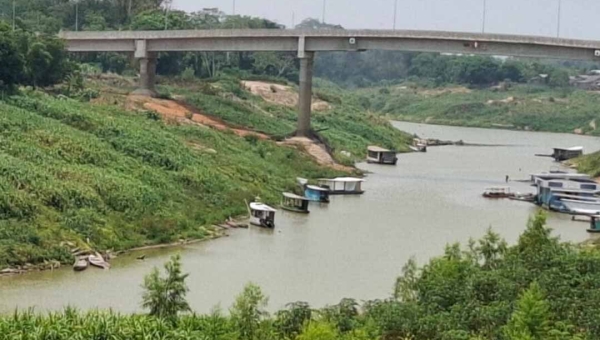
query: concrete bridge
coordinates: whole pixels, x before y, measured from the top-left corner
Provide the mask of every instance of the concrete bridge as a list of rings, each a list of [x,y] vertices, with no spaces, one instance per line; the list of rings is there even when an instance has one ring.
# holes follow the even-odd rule
[[[66,40],[68,50],[72,52],[118,52],[133,53],[140,63],[140,84],[135,93],[152,96],[156,94],[154,86],[155,82],[156,60],[157,52],[180,51],[215,51],[224,52],[247,51],[269,51],[296,52],[300,60],[299,113],[297,134],[306,136],[310,134],[313,62],[315,52],[340,51],[388,50],[493,55],[525,57],[567,59],[600,61],[600,41],[593,41],[529,36],[427,31],[388,30],[268,30],[242,29],[244,30],[190,30],[168,31],[112,31],[90,32],[61,32],[60,37]]]

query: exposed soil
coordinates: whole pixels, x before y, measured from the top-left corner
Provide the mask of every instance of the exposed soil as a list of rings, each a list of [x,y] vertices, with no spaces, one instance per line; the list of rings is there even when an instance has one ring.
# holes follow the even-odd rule
[[[289,86],[273,83],[258,81],[241,81],[242,86],[247,90],[253,94],[261,97],[266,101],[270,103],[291,107],[296,107],[298,104],[299,94]],[[312,111],[325,111],[332,108],[330,104],[322,100],[313,97],[312,102]]]
[[[267,135],[247,129],[236,127],[232,127],[220,119],[206,114],[195,108],[179,101],[154,98],[144,96],[130,95],[127,99],[126,108],[130,110],[144,109],[158,113],[166,119],[174,120],[181,123],[194,124],[210,127],[221,131],[228,130],[232,131],[239,136],[255,135],[261,139],[269,139]]]
[[[302,148],[305,152],[312,156],[319,164],[327,166],[337,170],[352,172],[354,169],[337,163],[332,157],[327,150],[324,145],[305,137],[291,137],[280,143],[282,145],[288,145]]]

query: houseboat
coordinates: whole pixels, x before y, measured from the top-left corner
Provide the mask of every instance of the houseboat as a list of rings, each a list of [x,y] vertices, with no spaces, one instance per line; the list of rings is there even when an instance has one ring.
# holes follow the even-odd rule
[[[596,197],[599,192],[600,188],[598,184],[585,180],[543,180],[536,177],[535,184],[537,187],[537,194],[535,203],[545,208],[561,212],[570,212],[574,209],[592,210],[595,208],[589,204],[579,205],[575,203],[582,202],[594,202],[600,199]]]
[[[275,228],[275,216],[276,210],[273,208],[263,203],[259,202],[253,202],[249,204],[250,214],[250,224],[263,227],[270,228]]]
[[[555,158],[555,161],[560,162],[571,159],[579,157],[583,155],[583,146],[575,146],[577,147],[565,148],[553,148],[553,153],[549,155],[542,154],[538,154],[535,156],[550,157]]]
[[[398,159],[395,151],[390,150],[376,146],[369,146],[367,149],[367,162],[370,163],[383,164],[392,165],[396,165]]]
[[[364,180],[359,178],[345,177],[339,177],[341,178],[327,179],[322,179],[318,180],[319,187],[320,186],[328,189],[330,195],[359,195],[364,193],[364,190],[362,190],[362,184]]]
[[[309,202],[308,198],[291,193],[284,192],[281,205],[282,209],[293,212],[300,213],[308,214],[309,212],[308,208]]]
[[[510,188],[508,187],[490,187],[492,188],[487,188],[482,195],[483,197],[490,198],[508,198],[512,196],[514,196],[511,192]]]
[[[574,180],[582,182],[586,181],[592,183],[596,183],[590,176],[586,174],[573,173],[569,173],[554,171],[548,172],[530,174],[531,180],[534,184],[538,184],[540,181],[557,180]]]
[[[330,202],[329,195],[329,189],[318,186],[312,185],[305,185],[304,189],[304,193],[305,197],[312,201],[324,203],[328,203]]]

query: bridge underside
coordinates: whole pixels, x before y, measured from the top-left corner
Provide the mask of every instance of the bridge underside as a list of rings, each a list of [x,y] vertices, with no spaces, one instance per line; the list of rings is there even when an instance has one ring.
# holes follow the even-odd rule
[[[140,65],[140,82],[135,94],[155,96],[156,57],[158,52],[179,51],[204,51],[227,52],[250,51],[296,51],[300,60],[300,79],[297,135],[310,136],[310,125],[314,52],[340,51],[386,50],[489,55],[600,61],[600,41],[592,41],[538,37],[446,32],[410,31],[363,31],[341,30],[310,31],[292,30],[200,30],[197,31],[131,31],[109,32],[65,32],[60,34],[67,42],[67,49],[72,52],[124,52],[133,53]]]

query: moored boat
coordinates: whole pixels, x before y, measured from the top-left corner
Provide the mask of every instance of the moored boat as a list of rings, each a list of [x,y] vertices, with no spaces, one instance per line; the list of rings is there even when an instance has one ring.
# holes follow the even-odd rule
[[[359,195],[364,193],[364,190],[362,190],[362,184],[364,180],[360,178],[346,177],[338,177],[340,178],[328,179],[319,179],[318,182],[319,186],[323,187],[328,189],[330,195]]]
[[[88,260],[90,264],[99,268],[105,269],[109,269],[110,268],[110,264],[104,260],[104,258],[99,254],[97,253],[93,255],[89,255]]]
[[[396,165],[398,159],[395,151],[390,150],[376,146],[369,146],[367,149],[367,162],[372,163],[390,165]]]
[[[409,146],[410,149],[416,152],[427,152],[427,142],[428,141],[417,138],[413,139],[413,144]]]
[[[492,188],[487,188],[482,195],[487,198],[508,198],[514,196],[511,192],[509,187],[490,187]]]
[[[86,269],[87,269],[89,264],[87,259],[84,257],[80,258],[77,258],[74,264],[73,265],[73,270],[76,271],[82,271]]]
[[[329,189],[314,185],[306,185],[304,188],[304,193],[305,197],[312,201],[324,203],[328,203],[330,202],[329,195]]]
[[[536,156],[547,157],[554,158],[555,161],[560,162],[571,159],[579,157],[583,155],[583,146],[575,146],[577,147],[565,148],[553,148],[553,153],[548,155],[544,154],[536,154]]]
[[[281,205],[282,209],[293,212],[300,213],[308,214],[309,212],[308,208],[309,200],[308,198],[291,193],[284,192],[282,201]]]
[[[249,204],[250,214],[250,224],[263,227],[270,228],[275,228],[275,217],[276,209],[273,208],[263,203],[259,202],[253,202]]]

